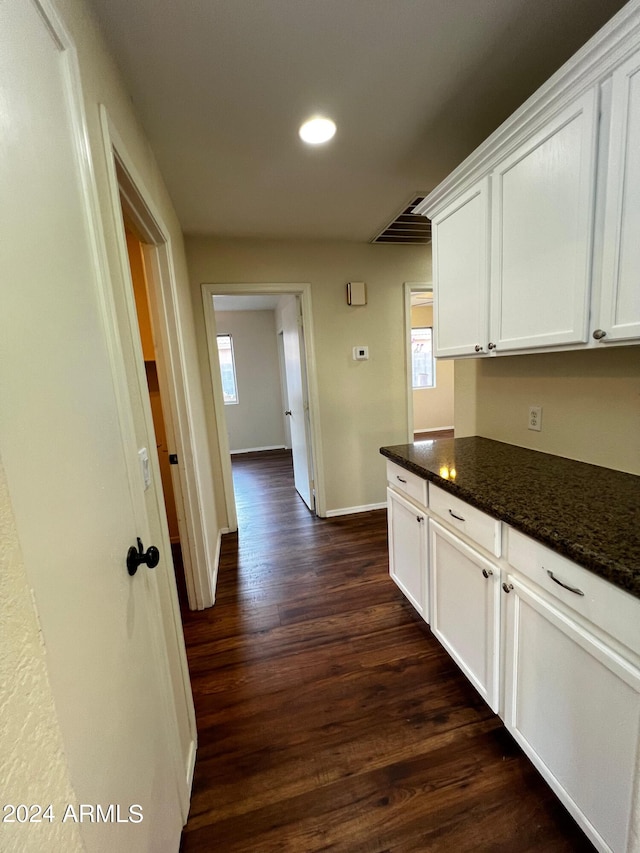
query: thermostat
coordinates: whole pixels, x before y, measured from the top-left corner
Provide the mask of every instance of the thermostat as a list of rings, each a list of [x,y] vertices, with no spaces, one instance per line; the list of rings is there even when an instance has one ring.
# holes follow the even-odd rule
[[[368,347],[366,346],[358,346],[353,348],[353,360],[368,360],[369,356]]]

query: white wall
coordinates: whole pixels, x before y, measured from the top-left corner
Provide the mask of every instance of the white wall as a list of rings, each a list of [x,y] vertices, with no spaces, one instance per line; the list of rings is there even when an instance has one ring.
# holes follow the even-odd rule
[[[228,334],[232,335],[238,395],[238,404],[225,404],[225,414],[231,451],[252,450],[285,446],[284,414],[278,357],[275,312],[271,310],[249,311],[216,311],[217,334]]]
[[[454,363],[450,360],[435,359],[435,387],[413,390],[414,432],[426,430],[452,427],[454,423]],[[411,314],[412,328],[433,326],[433,305],[428,305],[412,307]]]
[[[208,355],[202,307],[201,283],[250,283],[310,282],[317,367],[322,450],[327,510],[336,510],[385,502],[384,460],[379,454],[380,446],[406,442],[407,430],[404,300],[404,281],[430,281],[431,269],[430,247],[373,245],[334,241],[292,241],[224,240],[197,236],[185,238],[202,367],[206,370]],[[367,282],[368,304],[364,306],[347,306],[346,283],[352,280]],[[352,359],[352,348],[360,344],[369,346],[370,360],[358,363]],[[207,397],[213,421],[213,398],[210,389]]]

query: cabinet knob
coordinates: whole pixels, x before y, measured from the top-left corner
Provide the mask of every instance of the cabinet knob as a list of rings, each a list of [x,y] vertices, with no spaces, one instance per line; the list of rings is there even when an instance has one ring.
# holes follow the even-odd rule
[[[487,570],[486,568],[482,570],[482,573],[485,579],[487,579],[491,576],[493,575],[493,571],[491,569]]]
[[[416,519],[418,523],[422,523],[424,521],[424,517],[422,516],[416,516]]]
[[[601,329],[597,329],[593,331],[593,338],[596,340],[600,340],[606,337],[607,332]]]
[[[483,351],[483,347],[481,345],[477,344],[476,346],[475,344],[475,352],[481,352]]]
[[[512,584],[504,582],[502,584],[502,588],[505,593],[508,593],[512,591],[514,587],[513,588],[513,584]]]
[[[489,342],[488,344],[488,348],[489,350],[493,350],[496,349],[496,344],[492,342]]]

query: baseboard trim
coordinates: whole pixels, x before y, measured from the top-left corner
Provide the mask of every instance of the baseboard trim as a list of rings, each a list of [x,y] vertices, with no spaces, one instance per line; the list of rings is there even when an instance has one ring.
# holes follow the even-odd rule
[[[427,427],[416,429],[414,429],[413,433],[414,435],[425,432],[437,432],[453,430],[455,425],[450,426]]]
[[[233,450],[230,451],[230,455],[232,456],[240,454],[257,452],[279,450],[285,450],[288,448],[284,445],[276,445],[274,446],[270,446],[256,447]]]
[[[383,509],[387,506],[386,502],[378,503],[366,505],[327,510],[326,517],[333,517],[354,514],[366,512],[374,510]]]

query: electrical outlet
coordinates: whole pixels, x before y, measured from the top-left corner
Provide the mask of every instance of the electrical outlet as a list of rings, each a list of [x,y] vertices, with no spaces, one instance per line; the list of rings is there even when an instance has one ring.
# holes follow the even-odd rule
[[[528,430],[541,431],[542,427],[542,406],[529,406]]]

